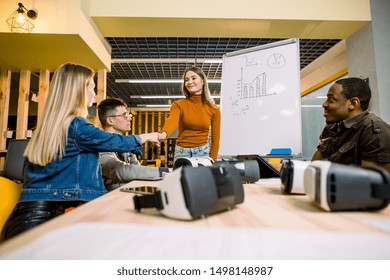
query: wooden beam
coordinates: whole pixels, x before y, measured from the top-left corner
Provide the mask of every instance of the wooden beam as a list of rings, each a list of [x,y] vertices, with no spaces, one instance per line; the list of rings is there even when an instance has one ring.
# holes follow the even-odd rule
[[[40,70],[39,82],[38,101],[37,121],[39,124],[39,122],[42,117],[42,116],[47,98],[49,89],[50,79],[50,71],[46,69],[47,70]]]
[[[97,105],[106,98],[107,75],[107,70],[105,69],[99,69],[97,73],[97,88],[96,103]],[[93,118],[94,122],[95,125],[102,128],[98,116],[98,111],[96,107],[96,116]]]
[[[143,112],[139,112],[137,116],[138,116],[138,125],[136,133],[135,131],[134,133],[137,134],[141,134],[142,132],[142,128],[143,116]]]
[[[107,70],[105,69],[99,69],[97,73],[97,90],[96,103],[99,104],[102,100],[106,99],[106,95],[107,77]]]
[[[155,124],[156,112],[151,112],[151,119],[152,117],[151,125],[151,129],[148,131],[152,132],[155,132],[156,130]],[[152,150],[151,155],[151,160],[154,160],[155,158],[154,152],[154,148],[155,144],[151,143],[150,142],[150,146]]]
[[[166,160],[167,160],[168,154],[168,142],[166,138],[165,143],[164,148],[165,146],[164,155]],[[169,116],[168,111],[165,111],[164,114],[164,125],[166,121]]]
[[[149,127],[149,112],[145,112],[145,118],[144,133],[148,133]],[[150,146],[149,142],[145,142],[144,147],[144,151],[143,158],[148,158],[148,154],[149,146]]]
[[[134,115],[133,113],[131,124],[131,131],[128,133],[133,134],[137,134],[135,128],[136,130],[136,121],[138,121],[139,117],[139,115]]]
[[[0,74],[0,150],[4,150],[6,149],[6,145],[8,125],[9,105],[10,99],[11,77],[11,72],[12,71],[8,70],[1,69]]]
[[[16,139],[25,139],[27,130],[28,122],[29,100],[30,85],[31,75],[31,70],[21,70],[20,74],[19,95],[18,99],[17,118],[16,135]]]
[[[158,114],[157,117],[158,121],[157,122],[157,132],[161,132],[161,127],[162,129],[161,122],[162,124],[161,119],[161,111],[160,111],[156,114]],[[161,160],[166,160],[164,159],[166,158],[162,159],[161,156],[162,151],[161,149],[161,145],[159,145],[158,150],[158,155],[159,155]]]

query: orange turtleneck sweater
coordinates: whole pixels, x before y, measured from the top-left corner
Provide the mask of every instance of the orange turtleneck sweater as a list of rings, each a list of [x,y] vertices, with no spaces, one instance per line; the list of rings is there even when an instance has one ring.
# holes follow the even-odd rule
[[[177,145],[181,147],[188,148],[200,146],[207,144],[209,132],[211,127],[211,134],[210,157],[214,160],[216,160],[218,155],[220,138],[220,122],[221,118],[220,109],[217,107],[213,107],[206,103],[202,103],[201,95],[193,95],[188,98],[173,102],[171,106],[169,118],[165,122],[162,131],[167,133],[168,137],[179,127]]]

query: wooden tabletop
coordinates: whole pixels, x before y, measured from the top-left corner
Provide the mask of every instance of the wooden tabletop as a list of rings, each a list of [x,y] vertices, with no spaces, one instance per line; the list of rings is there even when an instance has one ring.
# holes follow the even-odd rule
[[[280,181],[274,179],[269,180],[261,180],[257,183],[244,185],[245,195],[245,200],[243,204],[238,205],[231,210],[209,216],[203,219],[188,221],[175,220],[164,216],[158,211],[154,209],[148,209],[139,213],[135,211],[132,198],[133,194],[115,190],[99,198],[89,202],[72,211],[67,213],[16,237],[0,244],[0,256],[29,244],[51,230],[80,223],[101,223],[140,226],[144,225],[151,226],[155,229],[161,227],[181,228],[190,232],[194,229],[210,230],[214,229],[271,230],[287,233],[294,232],[303,232],[312,234],[333,233],[339,234],[373,236],[383,238],[388,242],[383,245],[390,249],[390,231],[389,227],[390,217],[390,208],[388,207],[380,211],[370,212],[326,212],[311,203],[306,195],[286,195],[281,192]],[[151,182],[133,181],[126,186],[138,186],[143,185],[158,186],[159,182]]]

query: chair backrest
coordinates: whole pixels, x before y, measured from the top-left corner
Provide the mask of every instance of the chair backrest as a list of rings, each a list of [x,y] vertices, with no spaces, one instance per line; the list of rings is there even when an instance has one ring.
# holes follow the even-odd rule
[[[8,147],[6,156],[4,166],[3,176],[9,179],[18,181],[23,182],[23,169],[25,158],[23,155],[25,149],[28,143],[29,139],[13,139],[8,143]]]

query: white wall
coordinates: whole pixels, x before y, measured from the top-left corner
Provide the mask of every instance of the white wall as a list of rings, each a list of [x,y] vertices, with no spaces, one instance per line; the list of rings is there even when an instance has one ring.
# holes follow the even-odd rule
[[[386,0],[371,0],[371,10],[372,22],[350,36],[347,40],[347,51],[349,74],[350,77],[354,76],[366,78],[369,77],[370,85],[373,94],[370,105],[370,110],[375,113],[390,124],[390,110],[388,110],[390,103],[390,35],[390,1]]]
[[[371,7],[372,21],[372,29],[374,44],[374,48],[377,80],[378,100],[378,107],[381,117],[390,124],[390,110],[388,109],[390,106],[390,15],[390,0],[370,0]]]

